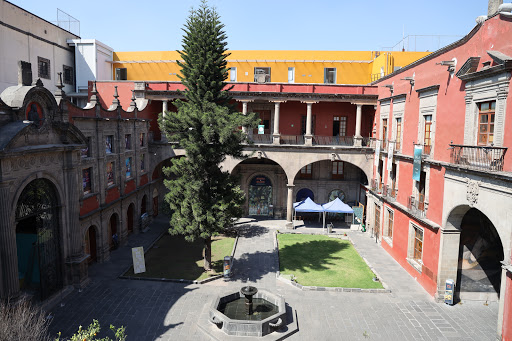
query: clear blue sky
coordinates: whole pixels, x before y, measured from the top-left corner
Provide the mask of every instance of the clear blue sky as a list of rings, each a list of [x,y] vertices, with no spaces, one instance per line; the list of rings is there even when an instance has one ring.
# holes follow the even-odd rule
[[[404,28],[406,35],[450,35],[465,36],[475,25],[476,16],[487,14],[487,0],[432,0],[428,1],[410,0],[375,1],[315,0],[210,0],[209,4],[216,7],[228,36],[228,49],[236,50],[381,50],[385,47],[393,46],[401,40]],[[182,28],[192,6],[198,7],[200,0],[167,1],[99,0],[10,0],[15,4],[49,21],[56,21],[58,7],[80,21],[80,34],[82,38],[94,38],[112,47],[116,51],[156,51],[181,49]],[[421,42],[430,44],[425,49],[436,50],[439,42],[418,37],[416,49],[421,49]],[[441,46],[456,39],[442,39]],[[414,41],[410,41],[410,49],[414,49]]]

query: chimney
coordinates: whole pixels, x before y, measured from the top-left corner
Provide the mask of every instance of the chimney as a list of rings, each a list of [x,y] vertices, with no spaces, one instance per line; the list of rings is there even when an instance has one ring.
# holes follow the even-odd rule
[[[32,78],[31,63],[23,61],[18,61],[18,84],[24,86],[28,86],[32,85]]]
[[[502,4],[503,4],[503,0],[489,0],[488,3],[488,17],[490,17],[493,15],[498,11],[498,7]]]

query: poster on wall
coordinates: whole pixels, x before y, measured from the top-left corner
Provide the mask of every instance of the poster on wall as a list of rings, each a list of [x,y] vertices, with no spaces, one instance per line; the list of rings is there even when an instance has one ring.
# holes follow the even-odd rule
[[[257,176],[252,179],[249,188],[249,215],[262,215],[267,216],[272,215],[272,186],[270,181],[267,177],[263,176]]]
[[[413,170],[413,180],[420,181],[421,164],[422,146],[420,145],[415,145],[414,150]]]
[[[388,144],[388,157],[387,166],[387,170],[390,171],[392,170],[393,157],[394,149],[394,142],[391,142],[391,140]]]
[[[380,157],[381,141],[379,140],[376,141],[375,152],[375,158],[374,165],[377,166],[378,166],[379,161]]]
[[[264,132],[265,126],[263,125],[258,125],[258,134],[264,134]]]

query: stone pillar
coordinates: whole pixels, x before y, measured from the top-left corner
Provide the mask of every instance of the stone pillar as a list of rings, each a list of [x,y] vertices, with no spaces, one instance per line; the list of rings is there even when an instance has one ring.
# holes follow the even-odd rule
[[[445,229],[441,231],[440,240],[440,245],[437,282],[437,290],[435,297],[438,301],[442,301],[444,299],[445,289],[445,283],[447,279],[457,280],[458,262],[459,258],[460,230],[456,229]],[[456,285],[460,285],[460,283],[456,283]]]
[[[88,277],[88,267],[87,260],[88,256],[84,254],[82,245],[83,241],[78,217],[80,212],[79,201],[79,195],[78,190],[80,185],[78,171],[79,153],[72,151],[65,155],[64,173],[65,181],[65,192],[67,195],[67,200],[65,204],[61,203],[63,209],[66,213],[66,229],[61,229],[69,234],[69,254],[66,258],[66,263],[71,274],[72,280],[72,284],[78,287],[83,287],[87,285]]]
[[[164,100],[163,102],[162,100],[162,113],[163,117],[166,117],[166,113],[168,110],[168,101]]]
[[[293,215],[293,191],[294,185],[288,184],[287,187],[287,218],[286,227],[290,229],[293,229],[293,219],[292,221]]]
[[[274,103],[275,107],[274,112],[274,123],[273,140],[273,144],[280,144],[280,129],[279,125],[280,117],[280,107],[281,101],[275,101]]]
[[[355,130],[354,145],[359,147],[362,146],[361,126],[362,112],[362,104],[356,104],[356,123]]]
[[[4,299],[17,297],[19,294],[19,281],[18,274],[17,253],[15,227],[12,223],[14,220],[12,216],[14,213],[11,208],[12,200],[10,193],[10,184],[5,183],[0,185],[0,255],[1,259],[0,266],[0,271],[2,275],[0,285],[0,298]]]
[[[306,101],[307,107],[306,128],[305,141],[305,145],[312,146],[313,135],[312,134],[312,104],[317,103],[317,102],[312,101],[308,101],[307,103]]]
[[[248,102],[246,101],[242,101],[242,113],[245,117],[247,115],[248,107]],[[246,135],[247,133],[247,128],[246,126],[242,126],[242,133],[243,131]]]

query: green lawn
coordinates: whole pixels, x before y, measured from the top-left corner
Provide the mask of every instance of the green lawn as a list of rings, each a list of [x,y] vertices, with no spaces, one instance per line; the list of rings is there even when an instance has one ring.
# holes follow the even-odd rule
[[[318,235],[284,234],[278,234],[280,271],[283,275],[294,275],[298,283],[305,286],[339,287],[373,289],[383,288],[380,282],[375,282],[371,279],[376,276],[370,269],[349,241]]]
[[[214,275],[221,274],[223,270],[223,258],[230,255],[234,244],[235,238],[221,236],[212,238],[212,255],[213,271],[209,273],[203,272],[203,240],[197,240],[192,243],[185,241],[182,236],[172,236],[165,233],[145,255],[146,273],[133,274],[133,267],[128,270],[125,274],[127,276],[153,278],[182,279],[193,280],[202,280]]]

